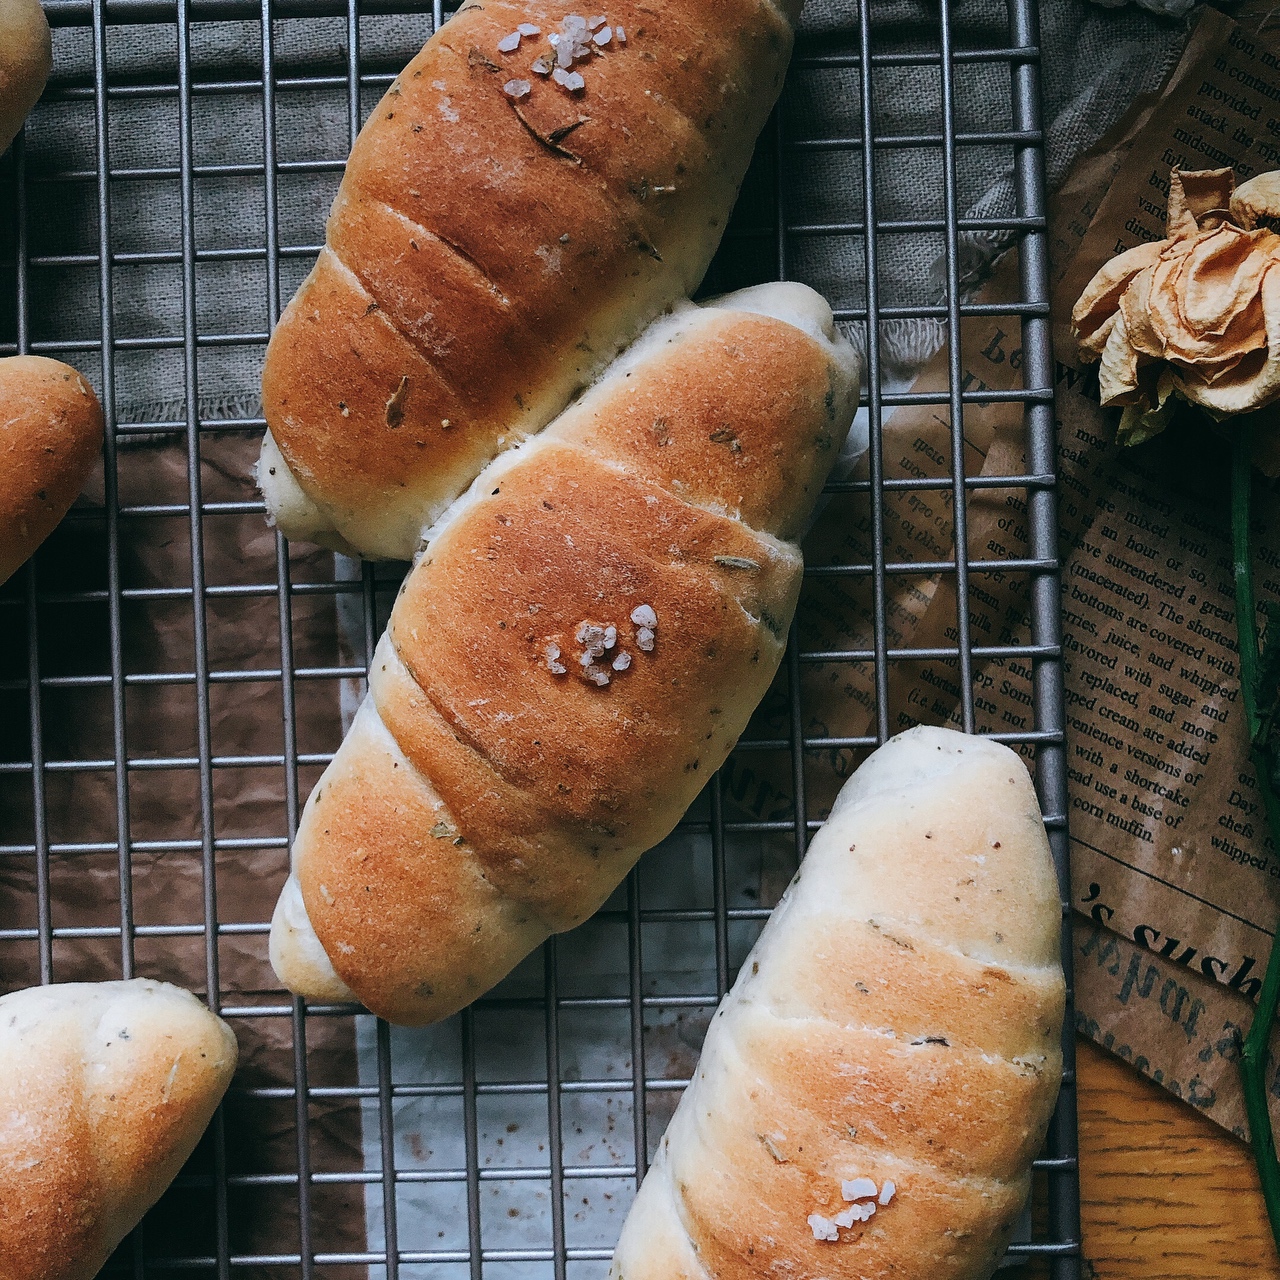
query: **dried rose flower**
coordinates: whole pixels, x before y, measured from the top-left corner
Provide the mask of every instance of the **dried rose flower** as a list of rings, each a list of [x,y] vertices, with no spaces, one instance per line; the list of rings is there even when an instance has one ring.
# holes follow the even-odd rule
[[[1280,269],[1280,206],[1280,172],[1259,175],[1236,190],[1232,169],[1171,172],[1167,214],[1168,239],[1132,248],[1108,262],[1095,276],[1073,309],[1073,324],[1083,361],[1098,361],[1102,404],[1124,407],[1117,438],[1123,443],[1138,444],[1165,429],[1175,394],[1221,418],[1256,410],[1280,399]]]

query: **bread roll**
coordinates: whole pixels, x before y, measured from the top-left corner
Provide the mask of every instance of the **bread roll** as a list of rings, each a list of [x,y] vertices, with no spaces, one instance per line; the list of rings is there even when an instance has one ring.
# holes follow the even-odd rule
[[[52,64],[52,48],[50,31],[39,0],[0,0],[0,153],[4,152],[14,140],[31,110],[43,92]]]
[[[102,411],[92,389],[79,372],[57,361],[37,356],[17,356],[0,359],[0,583],[4,582],[30,557],[72,506],[99,454],[103,436]]]
[[[136,981],[37,987],[0,997],[0,1275],[6,1280],[90,1280],[173,1180],[199,1140],[231,1080],[237,1061],[237,1045],[231,1030],[187,992],[162,982]]]
[[[564,0],[472,0],[444,25],[397,79],[359,135],[330,217],[325,249],[274,330],[262,378],[268,431],[258,477],[270,512],[285,535],[372,557],[411,558],[427,529],[497,453],[542,427],[658,314],[696,289],[718,244],[755,142],[782,87],[799,0],[611,0],[606,26],[579,33],[593,52],[568,72],[584,82],[577,93],[532,69],[536,61],[558,57],[550,39],[575,12]]]
[[[306,806],[293,851],[294,869],[273,921],[270,953],[278,975],[294,991],[319,1000],[354,996],[392,1021],[417,1024],[445,1017],[484,993],[550,933],[573,928],[598,908],[642,852],[664,838],[728,754],[779,666],[803,569],[797,542],[857,408],[858,362],[820,297],[801,285],[773,285],[733,295],[703,308],[685,304],[654,326],[591,390],[540,436],[494,462],[442,521],[403,588],[372,666],[370,696]]]
[[[613,1280],[728,1280],[777,1274],[793,1280],[985,1280],[997,1265],[1030,1192],[1030,1166],[1042,1143],[1060,1083],[1064,997],[1059,890],[1033,787],[1019,758],[1002,745],[937,728],[916,728],[886,743],[852,777],[711,1023],[699,1064],[624,1226],[610,1274]]]

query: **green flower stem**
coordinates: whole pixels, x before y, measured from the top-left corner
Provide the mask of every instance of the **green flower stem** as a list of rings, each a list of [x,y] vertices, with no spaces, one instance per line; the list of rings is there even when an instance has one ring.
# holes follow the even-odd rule
[[[1259,643],[1252,577],[1252,557],[1250,524],[1252,475],[1252,430],[1247,418],[1233,425],[1232,484],[1232,539],[1241,686],[1253,762],[1264,801],[1275,856],[1280,856],[1280,804],[1272,787],[1270,763],[1259,745],[1258,683]],[[1280,1250],[1280,1170],[1267,1100],[1266,1078],[1268,1049],[1280,998],[1280,946],[1273,943],[1256,1010],[1242,1049],[1240,1069],[1251,1140],[1274,1240]]]

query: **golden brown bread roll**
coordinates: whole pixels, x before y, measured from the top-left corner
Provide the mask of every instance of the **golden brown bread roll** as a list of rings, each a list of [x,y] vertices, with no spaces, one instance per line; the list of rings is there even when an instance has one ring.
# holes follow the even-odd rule
[[[0,997],[0,1275],[6,1280],[90,1280],[172,1181],[196,1145],[227,1088],[237,1063],[237,1045],[232,1031],[186,991],[160,982],[136,981],[37,987]]]
[[[539,0],[472,0],[438,32],[398,78],[359,135],[329,219],[326,247],[272,334],[263,375],[263,403],[269,429],[258,475],[270,513],[286,535],[373,557],[412,558],[425,531],[496,453],[541,428],[658,314],[696,289],[718,244],[757,137],[781,89],[800,4],[760,0],[617,0],[605,7],[609,25],[580,33],[593,52],[566,72],[584,81],[577,93],[532,69],[538,59],[554,59],[573,5]]]
[[[1060,961],[1061,899],[1034,790],[1020,759],[1004,746],[941,729],[920,727],[896,737],[869,758],[847,784],[710,1026],[699,1064],[624,1226],[610,1275],[613,1280],[728,1280],[775,1274],[795,1280],[983,1280],[992,1275],[1030,1193],[1030,1163],[1039,1151],[1059,1088],[1065,991]]]
[[[535,440],[504,454],[445,516],[402,591],[372,666],[370,697],[306,806],[294,848],[294,869],[273,919],[270,956],[285,985],[311,998],[357,998],[393,1022],[422,1023],[449,1015],[488,989],[549,934],[576,926],[602,903],[642,852],[664,838],[730,751],[778,668],[798,593],[803,563],[796,543],[856,411],[858,362],[820,297],[801,285],[772,285],[735,294],[703,308],[686,304],[652,328],[590,391]]]
[[[98,456],[104,432],[100,403],[84,378],[75,370],[55,360],[34,356],[15,356],[0,360],[0,584],[7,580],[34,552],[72,506]]]
[[[50,31],[39,0],[0,0],[0,153],[4,152],[16,136],[44,89],[52,64],[52,48]]]

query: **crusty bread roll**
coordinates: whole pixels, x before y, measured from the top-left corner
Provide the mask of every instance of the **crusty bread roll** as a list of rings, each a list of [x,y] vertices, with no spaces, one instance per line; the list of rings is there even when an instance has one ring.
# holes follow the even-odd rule
[[[1035,794],[1023,763],[1007,747],[942,729],[917,727],[882,746],[850,779],[710,1026],[699,1065],[624,1226],[611,1271],[612,1280],[735,1280],[767,1275],[823,1280],[986,1280],[997,1264],[1030,1191],[1030,1164],[1040,1148],[1060,1084],[1064,989],[1060,959],[1061,899]]]
[[[187,992],[164,983],[136,980],[33,988],[0,997],[0,1275],[6,1280],[90,1280],[173,1180],[199,1140],[231,1080],[237,1061],[237,1045],[231,1030]]]
[[[0,360],[0,584],[7,580],[34,552],[72,506],[98,456],[103,436],[103,419],[99,402],[85,379],[75,370],[55,360],[34,356],[15,356]]]
[[[535,440],[505,453],[447,513],[401,593],[371,668],[371,689],[346,740],[308,801],[294,847],[294,870],[273,919],[270,957],[285,985],[311,998],[357,998],[392,1021],[415,1024],[443,1018],[482,994],[550,933],[575,927],[601,904],[641,853],[664,837],[729,753],[779,666],[803,571],[798,538],[857,409],[858,361],[821,298],[801,285],[771,285],[730,296],[704,308],[685,304],[652,328],[590,391]]]
[[[427,529],[497,453],[543,426],[658,314],[697,289],[722,234],[755,142],[782,87],[800,0],[611,0],[606,25],[579,32],[593,52],[564,73],[584,82],[577,92],[532,69],[534,62],[559,56],[550,41],[576,13],[565,0],[471,0],[432,38],[396,81],[360,133],[330,217],[324,251],[274,330],[263,373],[263,405],[269,428],[258,476],[270,512],[285,535],[372,557],[411,558]]]
[[[43,92],[52,64],[52,48],[50,31],[39,0],[0,0],[0,153],[4,152],[19,132],[27,116]]]

